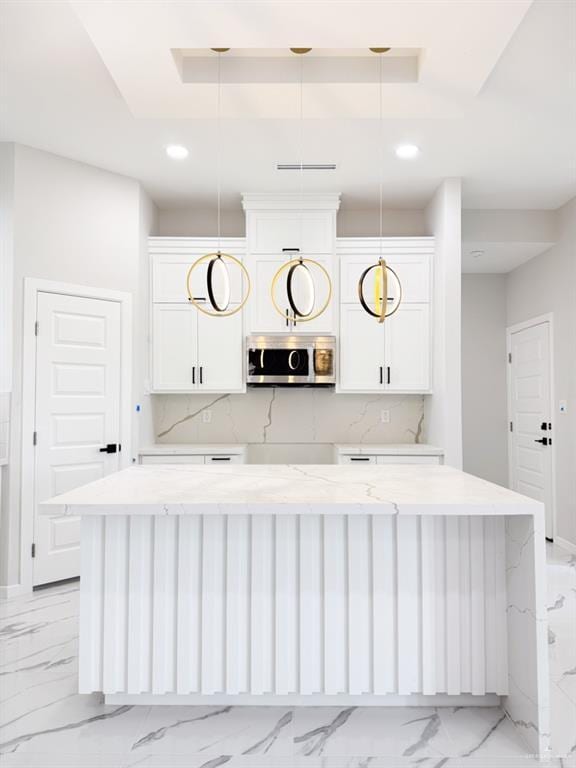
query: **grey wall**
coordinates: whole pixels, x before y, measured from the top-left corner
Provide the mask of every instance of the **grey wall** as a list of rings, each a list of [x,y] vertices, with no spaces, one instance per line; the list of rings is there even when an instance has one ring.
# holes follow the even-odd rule
[[[507,282],[507,324],[512,325],[548,313],[553,313],[554,339],[553,349],[554,401],[553,425],[555,440],[556,472],[556,535],[576,546],[576,197],[557,212],[557,232],[556,245],[547,252],[529,261],[509,274]],[[568,410],[563,414],[559,413],[559,400],[567,400]]]
[[[217,234],[217,214],[215,206],[200,208],[191,207],[162,209],[158,212],[157,230],[153,233],[159,236],[209,236]],[[379,209],[347,209],[344,200],[337,217],[338,236],[377,236],[379,232]],[[423,210],[383,210],[382,232],[384,236],[424,236],[429,234]],[[245,218],[243,210],[239,207],[222,211],[221,230],[223,236],[245,236]]]
[[[13,349],[13,392],[11,406],[11,434],[9,460],[0,535],[0,559],[3,564],[2,580],[4,584],[17,584],[20,580],[20,526],[21,420],[23,285],[26,277],[126,291],[133,295],[134,323],[133,398],[136,403],[143,395],[145,357],[144,352],[145,332],[142,326],[144,312],[138,312],[142,302],[142,275],[149,229],[154,227],[154,208],[135,180],[21,145],[14,145],[13,246],[14,263],[13,292],[14,344]]]
[[[465,471],[504,486],[508,486],[507,441],[506,365],[506,275],[462,275],[462,417],[463,439],[463,467]]]

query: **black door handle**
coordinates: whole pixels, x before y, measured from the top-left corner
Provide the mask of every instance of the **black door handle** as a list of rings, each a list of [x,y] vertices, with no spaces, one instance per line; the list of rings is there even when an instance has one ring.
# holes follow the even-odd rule
[[[549,445],[548,444],[548,439],[549,438],[545,437],[541,439],[535,439],[534,442],[542,444],[545,446]]]
[[[117,453],[119,446],[116,444],[108,444],[104,447],[99,449],[99,453],[100,452],[111,454]]]

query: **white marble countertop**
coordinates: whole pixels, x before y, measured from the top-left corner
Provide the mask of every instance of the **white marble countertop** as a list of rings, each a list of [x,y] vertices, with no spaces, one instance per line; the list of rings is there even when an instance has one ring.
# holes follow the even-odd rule
[[[340,465],[250,465],[218,466],[165,464],[134,466],[53,498],[42,505],[44,513],[57,514],[233,514],[388,514],[543,515],[543,504],[504,488],[447,466],[431,465],[344,466]]]
[[[346,454],[377,455],[427,455],[442,456],[444,452],[441,448],[427,444],[416,444],[412,443],[404,444],[376,444],[372,445],[363,443],[364,444],[335,444],[334,448],[341,453]]]
[[[187,443],[158,443],[142,447],[138,451],[138,455],[180,455],[229,454],[240,455],[244,453],[246,449],[246,444],[223,444],[215,443],[209,444]]]

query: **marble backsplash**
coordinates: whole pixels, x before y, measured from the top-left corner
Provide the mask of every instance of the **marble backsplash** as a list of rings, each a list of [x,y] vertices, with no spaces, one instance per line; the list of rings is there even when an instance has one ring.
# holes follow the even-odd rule
[[[155,440],[159,443],[248,443],[250,461],[258,463],[273,463],[295,461],[302,463],[323,463],[332,461],[332,444],[337,443],[364,443],[368,444],[424,442],[424,397],[420,395],[365,395],[337,394],[331,390],[306,388],[297,389],[267,388],[248,390],[246,394],[224,395],[157,395],[152,397]],[[389,411],[390,422],[384,424],[382,417],[383,410]]]

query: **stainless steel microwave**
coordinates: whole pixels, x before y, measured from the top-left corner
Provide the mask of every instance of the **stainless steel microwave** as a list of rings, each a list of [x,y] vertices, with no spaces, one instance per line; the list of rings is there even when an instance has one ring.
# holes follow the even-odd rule
[[[255,335],[247,337],[247,385],[252,386],[333,386],[335,382],[336,363],[335,359],[336,343],[335,336],[326,336],[276,334],[278,335]]]

